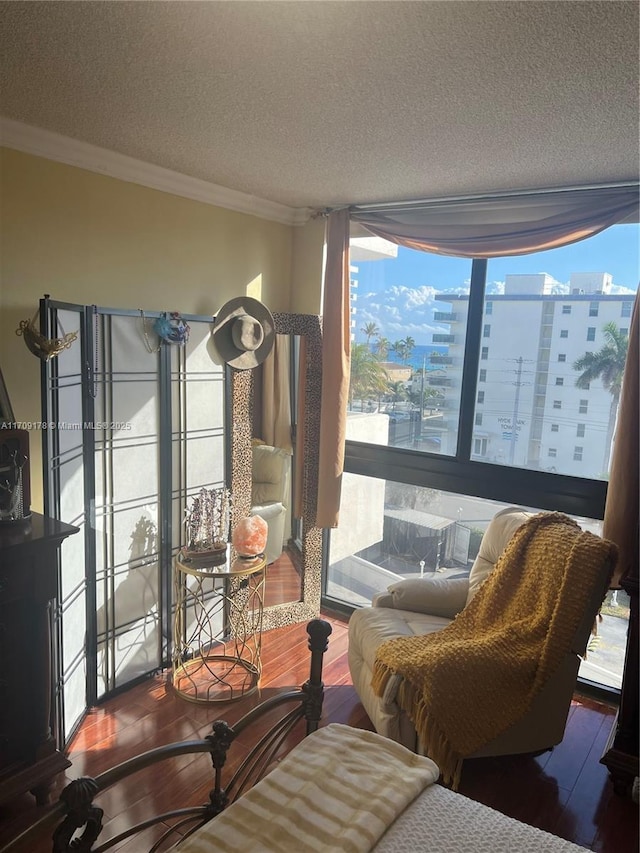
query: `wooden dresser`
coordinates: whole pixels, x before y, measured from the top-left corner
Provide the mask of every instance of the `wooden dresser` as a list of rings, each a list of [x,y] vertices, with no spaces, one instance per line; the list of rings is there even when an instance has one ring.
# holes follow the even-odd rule
[[[52,636],[51,602],[56,598],[59,548],[65,537],[78,532],[78,528],[33,512],[27,522],[0,524],[0,803],[26,791],[32,791],[39,805],[47,802],[50,778],[71,764],[58,749],[53,736],[51,660]]]

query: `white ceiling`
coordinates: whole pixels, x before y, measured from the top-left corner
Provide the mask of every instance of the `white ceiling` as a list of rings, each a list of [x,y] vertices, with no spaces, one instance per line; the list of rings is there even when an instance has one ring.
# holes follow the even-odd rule
[[[639,5],[635,0],[588,2],[522,0],[411,2],[376,0],[337,0],[193,2],[1,2],[0,11],[1,111],[4,116],[118,152],[192,177],[295,208],[618,181],[639,177]]]

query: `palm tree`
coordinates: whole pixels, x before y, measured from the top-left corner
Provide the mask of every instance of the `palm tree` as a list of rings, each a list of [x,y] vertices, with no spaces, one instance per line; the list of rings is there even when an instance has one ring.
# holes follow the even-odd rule
[[[419,408],[420,408],[421,412],[425,409],[430,409],[429,400],[435,401],[440,395],[437,389],[428,386],[424,386],[414,391],[413,388],[409,393],[409,398],[411,402]],[[417,372],[420,374],[421,370]]]
[[[411,357],[413,350],[415,347],[415,340],[411,336],[407,336],[404,340],[405,350],[405,363],[409,361]]]
[[[398,356],[403,364],[407,364],[410,358],[415,345],[415,341],[412,337],[408,336],[406,338],[395,342],[391,348]]]
[[[376,344],[376,353],[379,359],[385,361],[388,355],[390,347],[390,342],[387,337],[378,336]]]
[[[406,345],[404,340],[398,340],[393,343],[390,348],[392,352],[396,354],[403,364],[406,360]]]
[[[375,322],[367,322],[361,330],[364,334],[366,338],[367,345],[369,345],[371,338],[379,336],[379,328]]]
[[[403,381],[392,381],[388,383],[388,389],[392,398],[393,405],[392,407],[395,412],[397,402],[408,399],[408,391]]]
[[[611,401],[605,446],[603,470],[608,472],[611,448],[628,346],[628,335],[622,332],[612,320],[603,327],[605,342],[604,346],[596,352],[587,352],[573,363],[574,370],[581,372],[576,381],[576,387],[587,390],[591,382],[600,379],[604,388],[611,394]]]
[[[349,390],[349,405],[351,409],[354,399],[364,400],[368,397],[376,397],[387,390],[387,377],[378,359],[370,350],[368,344],[361,343],[352,345],[351,352],[350,383]]]

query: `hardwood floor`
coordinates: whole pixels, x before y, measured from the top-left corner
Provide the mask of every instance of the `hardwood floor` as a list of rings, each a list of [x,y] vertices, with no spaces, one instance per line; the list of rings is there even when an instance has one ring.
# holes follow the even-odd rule
[[[287,545],[281,556],[268,566],[265,598],[264,603],[265,607],[276,604],[301,600],[302,589],[301,576],[301,557],[298,550],[291,545]]]
[[[638,805],[614,794],[606,768],[598,762],[614,719],[615,709],[575,695],[564,739],[554,750],[537,757],[524,756],[467,760],[463,770],[460,792],[499,811],[601,853],[636,853],[638,846]],[[171,741],[204,736],[215,718],[224,718],[231,724],[256,703],[275,692],[302,683],[308,676],[307,638],[304,624],[269,631],[263,635],[263,674],[260,694],[236,702],[204,707],[188,703],[174,694],[165,672],[90,711],[68,750],[73,766],[55,780],[52,791],[54,799],[70,778],[97,774],[136,753]],[[196,802],[205,802],[211,781],[208,759],[192,756],[183,758],[164,776],[157,769],[135,776],[128,790],[104,794],[106,837],[122,826],[124,813],[142,814],[145,806],[152,805],[156,809],[166,805],[176,788]],[[372,727],[352,687],[347,664],[347,624],[345,619],[326,615],[333,627],[324,667],[325,698],[323,723],[340,722],[367,729]],[[5,844],[42,814],[29,794],[0,807],[0,846]],[[52,844],[44,835],[25,848],[30,853],[49,853]],[[140,841],[121,847],[127,853],[140,853]]]

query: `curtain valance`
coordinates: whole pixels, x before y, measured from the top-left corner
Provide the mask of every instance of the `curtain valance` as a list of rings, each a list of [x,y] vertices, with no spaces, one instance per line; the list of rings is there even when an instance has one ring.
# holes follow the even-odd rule
[[[337,527],[343,464],[350,362],[349,231],[356,223],[367,232],[406,247],[454,257],[483,258],[519,255],[555,248],[585,239],[617,223],[638,221],[640,205],[639,183],[576,189],[525,192],[518,194],[417,203],[356,206],[330,211],[327,223],[323,324],[323,377],[318,515],[318,526]]]
[[[552,249],[587,238],[616,223],[638,221],[640,195],[638,184],[620,186],[548,191],[514,195],[391,205],[350,207],[350,219],[372,234],[406,247],[443,255],[472,258],[504,257]]]

